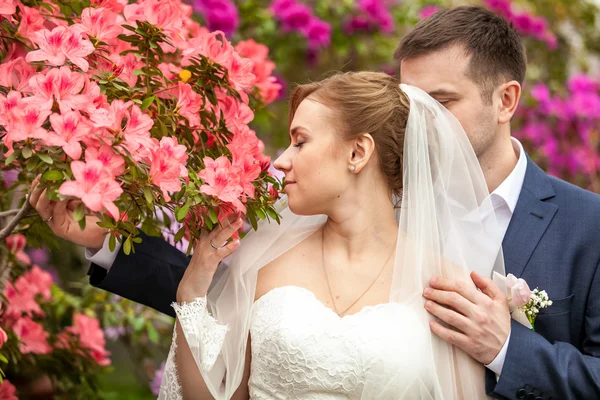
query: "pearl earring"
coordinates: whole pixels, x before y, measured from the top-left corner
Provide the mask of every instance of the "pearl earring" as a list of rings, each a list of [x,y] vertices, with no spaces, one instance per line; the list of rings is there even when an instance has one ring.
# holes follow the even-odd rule
[[[348,167],[349,171],[354,172],[355,170],[355,166],[353,165],[349,165]]]

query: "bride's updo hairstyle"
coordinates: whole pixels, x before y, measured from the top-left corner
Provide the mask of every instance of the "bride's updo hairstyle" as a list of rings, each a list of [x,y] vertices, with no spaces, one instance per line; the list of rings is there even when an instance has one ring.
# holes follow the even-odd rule
[[[338,132],[342,140],[352,140],[365,133],[369,133],[373,137],[379,164],[393,194],[399,195],[402,189],[403,153],[405,132],[410,104],[408,97],[399,87],[401,82],[387,74],[375,72],[349,72],[337,74],[319,82],[300,85],[293,90],[290,97],[289,124],[290,126],[296,110],[304,99],[309,98],[318,102],[330,108],[334,115],[340,128]]]

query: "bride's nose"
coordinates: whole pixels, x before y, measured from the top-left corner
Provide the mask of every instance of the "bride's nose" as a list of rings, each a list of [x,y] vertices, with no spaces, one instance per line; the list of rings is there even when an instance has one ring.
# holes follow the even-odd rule
[[[274,168],[280,171],[285,172],[289,171],[291,168],[291,158],[292,160],[291,153],[292,151],[290,146],[275,160],[273,164]]]

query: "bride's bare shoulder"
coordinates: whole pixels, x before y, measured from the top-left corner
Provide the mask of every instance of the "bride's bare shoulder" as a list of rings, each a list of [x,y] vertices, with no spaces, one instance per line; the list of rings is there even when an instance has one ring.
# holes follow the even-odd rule
[[[295,285],[302,286],[306,277],[311,275],[316,261],[316,256],[320,254],[320,243],[318,235],[313,234],[286,252],[263,267],[259,270],[256,289],[255,300],[274,288],[290,285]]]

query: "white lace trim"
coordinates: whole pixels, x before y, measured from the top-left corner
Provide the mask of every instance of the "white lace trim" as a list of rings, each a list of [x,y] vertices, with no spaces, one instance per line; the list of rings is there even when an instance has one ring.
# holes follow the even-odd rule
[[[229,329],[227,325],[221,325],[208,313],[206,297],[194,299],[191,303],[172,303],[179,324],[197,365],[202,371],[207,372],[212,369],[221,351],[226,334]],[[180,387],[175,360],[177,333],[174,327],[173,339],[166,363],[159,394],[159,400],[183,400]]]

